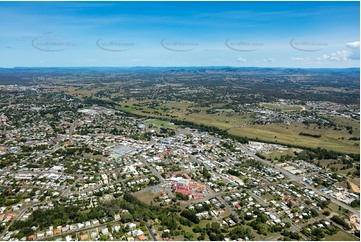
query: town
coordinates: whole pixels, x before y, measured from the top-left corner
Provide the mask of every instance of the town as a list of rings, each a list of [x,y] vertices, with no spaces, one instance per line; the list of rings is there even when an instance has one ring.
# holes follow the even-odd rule
[[[113,1],[31,1],[0,1],[0,241],[360,241],[360,3],[356,1],[241,1]]]
[[[246,140],[224,135],[205,128],[196,128],[155,118],[135,116],[121,109],[85,102],[66,94],[39,87],[12,86],[1,89],[0,130],[0,190],[0,239],[5,241],[24,240],[126,240],[130,241],[165,240],[328,240],[334,236],[347,240],[358,240],[360,228],[359,207],[359,185],[349,179],[358,172],[338,173],[338,168],[351,169],[349,165],[359,161],[359,155],[325,153],[322,149],[311,151],[280,144]],[[327,160],[329,165],[322,165]]]

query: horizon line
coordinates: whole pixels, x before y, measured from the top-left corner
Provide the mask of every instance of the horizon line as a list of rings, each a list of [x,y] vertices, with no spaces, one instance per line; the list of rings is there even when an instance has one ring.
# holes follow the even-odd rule
[[[43,66],[24,66],[4,67],[0,67],[0,69],[17,69],[22,68],[26,69],[35,68],[40,68],[44,69],[48,68],[65,68],[63,69],[69,68],[67,69],[74,68],[264,68],[285,69],[361,69],[361,67],[307,67],[287,67],[277,66],[273,67],[269,66],[270,67],[254,66],[215,66],[217,65],[208,66],[204,65],[206,66],[51,66],[47,67]]]

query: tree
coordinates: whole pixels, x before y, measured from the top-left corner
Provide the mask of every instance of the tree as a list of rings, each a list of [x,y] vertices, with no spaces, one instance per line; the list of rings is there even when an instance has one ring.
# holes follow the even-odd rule
[[[204,167],[203,166],[202,174],[204,178],[208,180],[209,179],[211,178],[211,175],[208,170]]]
[[[205,240],[205,234],[202,233],[197,239],[198,241],[202,241]]]
[[[220,233],[220,224],[217,222],[212,222],[211,224],[211,228],[213,232],[218,233]]]
[[[330,211],[327,210],[323,212],[323,215],[328,216],[330,215]]]
[[[195,214],[195,213],[189,210],[183,210],[180,215],[186,218],[192,222],[195,222],[193,223],[199,224],[200,220],[199,219]]]
[[[349,230],[350,228],[349,224],[342,219],[336,215],[334,215],[331,219],[332,221],[342,226],[346,229]]]
[[[251,230],[242,226],[237,226],[229,232],[228,236],[233,240],[237,240],[237,239],[246,237],[250,238],[251,236]]]
[[[358,198],[357,200],[353,200],[350,205],[351,205],[351,207],[355,208],[360,206],[360,201]]]
[[[199,233],[203,230],[198,226],[198,225],[196,226],[191,230],[195,233]]]
[[[187,240],[191,240],[193,238],[193,234],[190,232],[185,232],[184,234],[184,238]]]
[[[311,211],[311,215],[314,217],[316,217],[320,214],[313,208],[309,211]]]
[[[184,194],[182,194],[178,192],[176,192],[176,198],[180,200],[189,200],[189,196]]]
[[[266,223],[268,221],[268,217],[264,214],[262,213],[258,215],[257,220],[258,221],[262,223]]]

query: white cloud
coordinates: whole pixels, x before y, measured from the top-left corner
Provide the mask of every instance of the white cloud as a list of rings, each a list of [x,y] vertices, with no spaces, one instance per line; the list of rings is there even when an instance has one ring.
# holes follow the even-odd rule
[[[346,43],[346,46],[350,49],[351,49],[349,53],[349,59],[352,60],[360,60],[360,43],[359,41],[356,41],[352,42]]]
[[[276,61],[275,59],[271,57],[272,58],[268,58],[263,60],[264,62],[268,62],[272,63]]]
[[[290,60],[295,61],[299,61],[303,62],[311,60],[310,59],[310,58],[296,57],[291,57]]]
[[[247,62],[247,60],[243,58],[239,57],[238,59],[237,57],[237,61],[243,63]]]
[[[318,58],[316,59],[319,60],[338,61],[345,61],[349,60],[350,52],[348,51],[343,50],[341,51],[337,51],[330,54],[325,54]]]
[[[346,46],[350,48],[360,48],[360,42],[356,41],[354,42],[352,42],[346,43]]]
[[[345,44],[346,47],[348,47],[348,50],[339,50],[335,52],[329,54],[325,54],[318,58],[317,59],[317,60],[322,61],[345,61],[356,60],[360,60],[360,42],[356,41],[352,42],[350,42]]]

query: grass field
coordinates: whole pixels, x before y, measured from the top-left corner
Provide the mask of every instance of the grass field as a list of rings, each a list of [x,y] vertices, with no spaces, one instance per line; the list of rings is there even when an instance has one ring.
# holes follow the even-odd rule
[[[325,129],[318,131],[322,134],[322,138],[316,138],[304,136],[299,135],[300,132],[308,132],[308,128],[306,130],[302,124],[293,124],[288,126],[280,124],[272,124],[268,125],[249,125],[245,127],[239,127],[230,129],[229,133],[241,136],[246,136],[252,138],[258,138],[265,141],[272,142],[279,142],[284,144],[302,146],[302,147],[315,148],[320,147],[326,149],[344,153],[359,153],[359,147],[354,145],[357,141],[343,140],[337,139],[347,134],[337,132],[332,129]]]
[[[361,185],[360,184],[360,177],[356,177],[358,178],[353,178],[352,181],[353,183]]]
[[[326,236],[326,237],[321,240],[323,241],[357,241],[357,239],[351,235],[346,232],[342,230],[340,230],[334,235],[330,236]]]
[[[291,156],[295,156],[295,153],[293,152],[300,152],[303,150],[299,149],[293,148],[289,148],[285,150],[275,150],[267,154],[265,153],[260,153],[266,157],[266,159],[277,160],[282,156],[290,155]]]
[[[304,109],[304,107],[299,105],[294,105],[278,104],[264,103],[260,103],[260,106],[269,109],[276,110],[280,110],[285,112],[300,111]]]
[[[157,193],[154,193],[150,191],[142,192],[144,191],[138,191],[140,192],[136,192],[132,194],[141,201],[149,205],[150,205],[154,198],[161,195],[161,192]]]
[[[323,159],[319,161],[321,166],[324,167],[331,166],[329,167],[334,167],[339,169],[343,167],[345,165],[341,164],[332,164],[336,161],[335,160],[329,159]]]
[[[165,121],[154,119],[150,119],[146,121],[146,123],[155,125],[168,128],[175,129],[177,126],[173,124],[172,125],[169,121]]]
[[[190,109],[195,106],[188,102],[170,102],[151,108],[148,104],[154,100],[148,100],[141,102],[128,102],[120,105],[118,109],[140,115],[145,115],[156,118],[164,118],[181,120],[185,120],[199,124],[214,126],[226,130],[231,134],[243,137],[247,137],[253,139],[259,139],[268,142],[276,142],[288,145],[295,145],[310,148],[318,148],[318,147],[343,153],[360,153],[359,145],[359,141],[348,140],[349,137],[355,136],[359,136],[356,127],[358,122],[352,120],[339,118],[334,121],[341,125],[351,125],[354,129],[354,133],[350,134],[345,130],[335,130],[332,128],[323,128],[319,129],[312,125],[308,128],[303,124],[298,123],[289,125],[283,124],[255,125],[250,124],[251,119],[250,115],[228,114],[224,113],[212,114],[205,113],[206,108],[197,107],[198,112],[190,113],[185,110]],[[322,135],[318,138],[298,135],[302,132]],[[167,112],[159,109],[167,107]],[[136,105],[141,106],[142,110],[139,110]]]
[[[352,127],[354,131],[358,131],[358,132],[354,132],[355,135],[354,136],[359,136],[359,133],[360,122],[353,119],[348,118],[334,117],[330,117],[329,119],[334,122],[342,126],[350,126]],[[358,133],[358,135],[356,134]]]
[[[173,119],[185,120],[200,124],[212,126],[227,130],[232,134],[238,135],[244,137],[248,137],[253,139],[258,138],[261,140],[269,142],[277,142],[289,145],[296,145],[311,148],[316,148],[318,147],[343,153],[360,153],[359,145],[359,141],[348,140],[349,137],[360,137],[360,122],[351,118],[331,117],[327,117],[332,121],[338,125],[344,127],[349,126],[353,126],[353,135],[344,130],[333,130],[333,128],[317,130],[305,129],[304,125],[300,124],[295,124],[288,126],[280,124],[262,125],[249,125],[250,115],[243,115],[224,113],[208,114],[204,111],[210,107],[196,107],[195,103],[183,101],[184,102],[161,102],[158,100],[146,100],[144,101],[132,101],[121,104],[118,108],[127,112],[159,118],[164,117],[169,118],[173,115]],[[106,90],[106,87],[93,84],[85,84],[81,86],[65,86],[53,80],[59,86],[50,86],[49,88],[82,98],[96,93],[101,90]],[[304,107],[300,105],[293,105],[266,103],[260,103],[260,106],[271,109],[287,112],[304,110]],[[298,135],[302,132],[314,134],[320,134],[322,138],[316,138]],[[200,112],[192,113],[185,110],[196,108]],[[221,103],[218,105],[212,105],[212,108],[221,108],[225,103]],[[149,106],[152,102],[156,102],[160,104],[156,106]],[[159,114],[154,114],[155,110]]]
[[[339,170],[338,173],[345,175],[346,175],[350,172],[352,174],[356,171],[356,167],[354,165],[354,167],[347,169],[343,170]],[[355,183],[358,184],[360,183]],[[352,179],[354,179],[353,177]]]
[[[342,216],[346,214],[344,209],[339,210],[339,205],[333,204],[335,203],[330,203],[328,206],[328,208],[330,211],[331,212],[337,213],[340,216]]]

